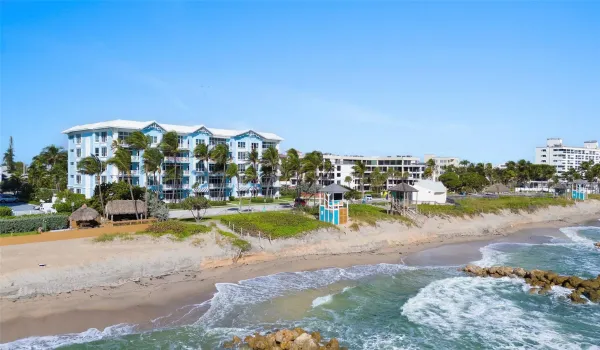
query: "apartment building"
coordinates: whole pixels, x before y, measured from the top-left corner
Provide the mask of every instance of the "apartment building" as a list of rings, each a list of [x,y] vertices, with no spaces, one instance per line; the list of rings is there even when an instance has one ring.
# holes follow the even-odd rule
[[[578,168],[582,162],[592,160],[596,163],[600,163],[600,149],[597,141],[595,140],[584,142],[583,147],[564,146],[562,138],[547,138],[546,146],[540,147],[536,147],[535,152],[535,164],[546,164],[555,166],[559,175],[567,171],[571,168]]]
[[[456,167],[460,167],[460,159],[456,157],[446,157],[436,156],[432,154],[424,154],[424,163],[426,164],[431,159],[435,160],[435,165],[433,173],[433,180],[436,182],[439,176],[445,173],[447,167],[451,165]]]
[[[390,170],[394,170],[399,174],[405,174],[397,177],[389,177],[385,186],[386,189],[403,181],[414,183],[415,180],[422,178],[425,166],[418,157],[414,157],[409,155],[403,156],[344,156],[329,154],[324,154],[323,158],[330,161],[333,167],[332,171],[328,173],[320,172],[319,184],[325,186],[334,183],[347,186],[354,189],[360,190],[360,178],[356,177],[353,168],[357,161],[364,163],[366,168],[364,185],[365,191],[369,191],[371,187],[369,180],[371,174],[377,167],[381,173]],[[350,183],[346,182],[347,176],[351,179]]]
[[[165,132],[175,131],[179,138],[178,153],[173,157],[165,157],[160,177],[155,184],[152,177],[143,172],[143,151],[132,150],[131,180],[133,184],[148,187],[156,190],[160,187],[165,199],[176,198],[180,199],[189,196],[193,192],[198,192],[210,198],[222,197],[225,190],[225,197],[237,195],[239,190],[241,196],[249,196],[252,190],[261,193],[271,192],[277,193],[280,186],[279,180],[261,179],[259,183],[251,184],[238,183],[241,176],[228,180],[223,185],[223,173],[215,170],[215,163],[211,161],[207,163],[194,157],[193,151],[197,144],[205,143],[211,148],[219,144],[228,145],[232,162],[237,164],[240,174],[243,174],[250,163],[248,155],[252,149],[257,149],[260,157],[265,149],[273,146],[278,150],[282,138],[276,134],[249,130],[234,130],[210,128],[203,125],[188,126],[167,124],[150,121],[145,122],[125,120],[114,120],[104,122],[75,126],[62,132],[68,136],[68,188],[74,192],[85,194],[88,198],[92,196],[96,183],[95,177],[78,173],[77,164],[82,158],[92,155],[97,156],[101,161],[106,161],[113,156],[112,143],[119,139],[124,148],[129,146],[124,142],[133,131],[141,131],[151,139],[151,147],[159,147]],[[109,165],[101,176],[101,183],[123,180],[116,167]],[[166,177],[166,168],[175,163],[180,177],[175,181]]]

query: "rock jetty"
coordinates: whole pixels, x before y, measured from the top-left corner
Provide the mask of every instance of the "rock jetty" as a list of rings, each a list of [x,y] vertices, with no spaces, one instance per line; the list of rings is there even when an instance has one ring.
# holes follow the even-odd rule
[[[596,278],[588,279],[582,279],[576,276],[561,276],[551,271],[535,270],[526,270],[522,268],[514,268],[506,266],[495,266],[485,268],[473,265],[468,265],[461,270],[473,276],[499,278],[503,277],[518,278],[523,278],[527,283],[533,287],[529,292],[533,294],[546,294],[554,286],[560,286],[574,290],[569,296],[572,302],[577,303],[585,303],[589,300],[596,303],[600,302],[600,274]]]
[[[340,347],[338,340],[334,337],[328,341],[323,340],[319,332],[315,332],[309,333],[301,328],[284,329],[262,335],[256,333],[252,336],[248,336],[243,340],[235,335],[232,340],[223,344],[224,349],[254,349],[277,350],[337,350],[348,349],[344,347]]]
[[[597,242],[595,243],[594,244],[595,247],[600,249],[600,242]]]

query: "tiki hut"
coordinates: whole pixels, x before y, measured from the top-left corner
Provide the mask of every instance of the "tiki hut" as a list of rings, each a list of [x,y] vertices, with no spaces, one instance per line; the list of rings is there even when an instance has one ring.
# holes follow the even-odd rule
[[[510,192],[510,189],[506,186],[500,183],[497,183],[493,184],[484,188],[483,192],[488,193],[506,193]]]
[[[145,202],[140,200],[132,201],[134,200],[114,200],[110,201],[106,204],[105,211],[106,215],[112,220],[114,220],[114,216],[131,216],[136,214],[136,209],[138,215],[142,218],[147,218],[147,207]]]
[[[400,183],[395,186],[389,189],[391,195],[390,202],[390,213],[398,213],[404,215],[408,214],[410,212],[418,213],[418,208],[417,204],[418,202],[418,193],[419,191],[415,188],[405,183]],[[413,199],[413,193],[416,193],[416,199]]]
[[[83,206],[73,212],[69,218],[72,228],[77,228],[81,226],[96,226],[100,222],[101,218],[100,214],[94,209],[88,207],[84,204]]]

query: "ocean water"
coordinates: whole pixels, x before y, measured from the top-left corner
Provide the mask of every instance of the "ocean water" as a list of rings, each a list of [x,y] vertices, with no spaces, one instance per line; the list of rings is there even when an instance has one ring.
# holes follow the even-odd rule
[[[235,335],[245,336],[254,332],[297,326],[310,330],[319,330],[325,338],[335,337],[352,349],[600,349],[600,304],[574,305],[567,300],[568,290],[556,286],[547,296],[529,295],[529,288],[522,280],[505,278],[499,279],[469,277],[457,271],[457,266],[433,266],[421,267],[386,264],[335,268],[309,272],[285,273],[251,279],[234,284],[217,284],[218,292],[211,301],[176,310],[170,315],[154,320],[152,330],[139,331],[137,325],[116,325],[103,330],[92,329],[82,333],[30,338],[0,345],[0,349],[218,349],[221,343]],[[563,228],[564,238],[549,238],[546,243],[533,244],[513,243],[494,243],[481,248],[482,258],[474,263],[489,266],[498,264],[552,270],[563,274],[576,275],[586,278],[600,275],[600,253],[592,243],[600,240],[600,221],[597,226],[587,226]]]

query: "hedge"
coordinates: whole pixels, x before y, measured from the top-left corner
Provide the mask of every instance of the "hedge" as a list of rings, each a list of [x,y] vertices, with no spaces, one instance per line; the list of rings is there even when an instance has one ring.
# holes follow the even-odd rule
[[[41,227],[45,231],[63,229],[65,229],[69,227],[68,215],[63,215],[57,214],[55,215],[47,215],[26,217],[22,217],[11,219],[0,220],[0,234],[5,233],[15,233],[36,231]]]
[[[10,207],[0,206],[0,217],[4,217],[13,216],[13,212],[11,208]]]
[[[255,198],[251,198],[250,202],[253,203],[273,203],[274,201],[274,199],[269,197],[270,198],[260,197],[253,197]]]

